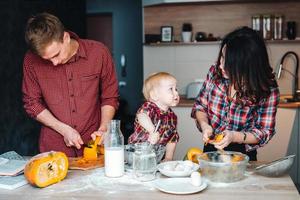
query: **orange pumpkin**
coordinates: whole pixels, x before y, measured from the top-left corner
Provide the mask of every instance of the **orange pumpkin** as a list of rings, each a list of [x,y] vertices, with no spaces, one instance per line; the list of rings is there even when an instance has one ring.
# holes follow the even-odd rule
[[[224,137],[224,133],[220,133],[222,134],[216,134],[213,139],[211,139],[207,142],[214,144],[212,143],[217,143],[221,141],[222,141],[222,140]]]
[[[99,147],[98,145],[98,150],[97,151],[102,155],[104,155],[105,150],[104,145],[100,145]]]
[[[104,153],[104,148],[103,146],[103,150],[102,150],[101,149],[101,145],[99,151],[98,149],[98,144],[102,138],[98,136],[97,136],[95,141],[92,140],[88,142],[88,146],[84,148],[83,153],[83,158],[86,160],[97,160],[98,154],[98,150],[100,154],[101,152],[102,151],[103,151],[103,155]]]
[[[221,134],[217,134],[214,139],[214,142],[218,142],[222,141],[223,137],[224,139],[224,135],[222,132]]]
[[[198,163],[197,156],[198,155],[203,153],[204,152],[200,149],[196,147],[193,147],[189,149],[186,156],[187,159],[195,163]]]
[[[47,152],[39,154],[33,157],[26,165],[24,170],[24,174],[29,183],[33,185],[33,186],[40,187],[42,188],[58,182],[62,180],[66,177],[68,170],[68,160],[67,156],[63,153],[62,152],[50,151],[51,152]]]

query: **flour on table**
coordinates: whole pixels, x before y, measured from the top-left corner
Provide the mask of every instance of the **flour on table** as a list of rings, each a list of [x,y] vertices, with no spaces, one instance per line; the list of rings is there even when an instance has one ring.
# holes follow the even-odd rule
[[[131,172],[126,172],[122,177],[116,178],[112,178],[106,177],[104,172],[104,168],[97,168],[97,169],[86,171],[83,174],[75,176],[76,171],[70,171],[65,179],[58,183],[42,189],[41,192],[44,194],[70,193],[74,194],[79,193],[88,189],[90,191],[94,190],[103,191],[103,193],[113,194],[118,193],[122,191],[139,191],[156,190],[152,185],[152,181],[146,182],[142,182],[135,180]]]

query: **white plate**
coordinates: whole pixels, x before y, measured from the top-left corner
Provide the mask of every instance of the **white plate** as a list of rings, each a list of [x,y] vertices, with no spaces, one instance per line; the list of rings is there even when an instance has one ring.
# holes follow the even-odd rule
[[[164,162],[159,164],[157,167],[157,168],[160,172],[162,174],[169,177],[186,177],[191,175],[191,173],[199,169],[199,165],[195,163],[192,163],[193,165],[191,169],[192,170],[185,171],[187,170],[178,171],[172,170],[168,170],[164,167],[167,165],[173,165],[173,166],[177,164],[181,164],[185,162],[186,161],[167,161],[169,162]]]
[[[155,181],[154,182],[154,186],[159,190],[166,193],[177,194],[191,194],[199,192],[203,190],[207,187],[207,183],[206,182],[202,182],[202,185],[198,186],[195,186],[191,184],[191,182],[190,178],[164,178],[162,179],[158,179]]]

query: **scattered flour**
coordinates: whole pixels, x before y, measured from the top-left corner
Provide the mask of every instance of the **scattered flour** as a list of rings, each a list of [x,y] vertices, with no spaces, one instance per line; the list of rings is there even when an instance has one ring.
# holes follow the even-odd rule
[[[68,175],[65,179],[58,183],[42,189],[39,191],[45,195],[48,195],[62,193],[79,193],[85,191],[91,191],[95,190],[102,191],[107,194],[112,194],[119,193],[123,191],[142,191],[142,190],[146,191],[155,190],[153,186],[153,181],[145,182],[141,182],[133,178],[132,172],[126,172],[122,177],[116,178],[112,178],[106,177],[104,172],[104,168],[93,169],[95,170],[84,171],[80,171],[80,176],[78,170],[69,171]]]

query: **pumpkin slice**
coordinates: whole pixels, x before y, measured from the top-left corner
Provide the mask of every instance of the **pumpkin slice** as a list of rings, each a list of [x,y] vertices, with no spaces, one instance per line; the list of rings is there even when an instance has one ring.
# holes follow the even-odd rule
[[[103,152],[104,155],[104,146],[102,150],[101,151],[101,146],[99,150],[98,149],[98,144],[102,138],[102,137],[97,136],[95,141],[90,141],[88,142],[88,146],[84,148],[83,153],[83,158],[86,160],[97,160],[98,155],[98,151]]]
[[[220,133],[222,134],[216,134],[213,139],[209,140],[208,142],[212,144],[214,143],[218,143],[218,142],[222,141],[222,140],[224,137],[224,133]]]
[[[68,159],[66,155],[62,152],[50,151],[51,152],[47,152],[39,154],[35,156],[27,163],[25,167],[24,172],[25,177],[31,185],[42,188],[58,182],[62,180],[66,177],[68,170]]]
[[[184,159],[185,161],[186,159],[191,161],[195,163],[198,163],[197,156],[198,155],[203,153],[204,152],[200,149],[196,147],[193,147],[189,149]]]

